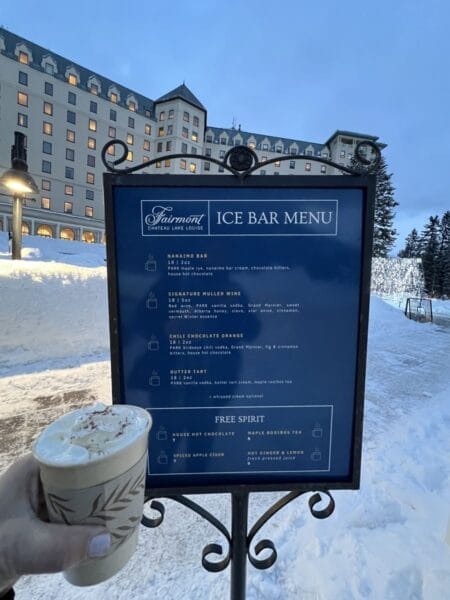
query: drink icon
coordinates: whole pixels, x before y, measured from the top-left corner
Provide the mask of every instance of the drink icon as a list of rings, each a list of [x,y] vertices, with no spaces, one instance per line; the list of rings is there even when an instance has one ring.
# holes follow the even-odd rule
[[[145,270],[149,272],[155,272],[157,269],[157,265],[156,260],[155,260],[153,255],[149,254],[151,255],[148,255],[148,259],[145,264]]]
[[[150,292],[146,301],[146,305],[147,309],[152,310],[159,308],[158,307],[158,301],[153,292]]]
[[[161,451],[157,459],[158,464],[164,465],[168,464],[168,457],[166,453],[167,452]]]
[[[321,427],[320,423],[316,423],[312,431],[312,436],[315,438],[322,438],[323,436],[323,430]]]
[[[322,459],[322,455],[321,451],[317,448],[315,448],[314,452],[311,453],[311,460],[316,462],[321,460]]]
[[[151,351],[159,351],[159,342],[156,337],[155,335],[152,335],[149,342],[148,343],[148,350]]]
[[[156,437],[158,441],[163,441],[167,440],[167,431],[164,426],[160,426],[158,432],[156,433]]]
[[[157,371],[153,370],[152,374],[149,379],[149,385],[153,387],[159,387],[161,382],[160,380],[160,376],[158,375]]]

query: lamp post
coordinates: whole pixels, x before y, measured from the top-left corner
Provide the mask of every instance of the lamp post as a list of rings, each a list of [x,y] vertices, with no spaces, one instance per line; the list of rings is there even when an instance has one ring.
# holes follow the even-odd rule
[[[22,205],[25,194],[35,193],[39,193],[39,189],[32,176],[28,173],[27,156],[25,145],[25,134],[16,131],[14,134],[14,144],[11,148],[11,168],[4,172],[0,179],[0,184],[7,188],[13,192],[12,223],[12,259],[21,259],[22,237]]]

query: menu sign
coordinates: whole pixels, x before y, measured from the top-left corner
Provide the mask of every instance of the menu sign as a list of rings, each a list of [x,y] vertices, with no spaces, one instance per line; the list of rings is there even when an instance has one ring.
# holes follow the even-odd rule
[[[243,184],[231,177],[105,176],[113,384],[114,401],[139,405],[149,410],[154,420],[150,440],[148,488],[182,492],[229,490],[240,484],[254,489],[358,487],[370,252],[371,188],[366,179],[342,177],[314,178],[319,185],[311,187],[312,177],[255,177]]]

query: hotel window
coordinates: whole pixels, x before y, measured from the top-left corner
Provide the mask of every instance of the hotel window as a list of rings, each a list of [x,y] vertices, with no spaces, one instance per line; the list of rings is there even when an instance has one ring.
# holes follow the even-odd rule
[[[27,86],[28,84],[28,74],[24,72],[20,71],[19,70],[18,77],[18,83],[22,85]]]
[[[97,102],[94,101],[90,101],[90,112],[96,114],[98,110],[98,106]]]
[[[206,148],[205,151],[205,155],[209,157],[211,156],[211,148]]]
[[[65,169],[65,178],[74,180],[74,169],[71,167],[66,166]]]
[[[144,138],[143,145],[143,149],[147,151],[150,151],[150,141],[145,139]]]
[[[111,102],[116,103],[118,102],[118,96],[117,94],[112,92],[110,95],[110,98]]]
[[[150,157],[148,156],[146,156],[144,155],[142,160],[145,164],[145,162],[149,162],[150,161]]]
[[[193,146],[191,148],[191,154],[197,154],[197,148]]]
[[[51,182],[50,180],[42,179],[41,182],[41,186],[42,190],[49,191],[51,190]]]
[[[90,172],[87,172],[86,178],[86,182],[89,184],[94,184],[95,182],[95,174]]]
[[[171,124],[167,126],[167,135],[172,135],[173,133],[173,125]]]
[[[115,146],[109,146],[107,150],[107,154],[111,156],[115,156]]]
[[[29,56],[26,52],[20,51],[19,54],[19,62],[23,64],[29,64]]]
[[[65,195],[73,196],[73,186],[71,185],[66,184],[64,190],[65,188]]]
[[[218,168],[218,172],[221,173],[225,172],[224,171],[224,167],[223,166],[219,166]]]
[[[24,127],[28,127],[28,117],[27,115],[22,113],[18,113],[17,124],[20,126]]]
[[[159,127],[158,132],[158,137],[163,137],[165,134],[164,126],[160,126],[162,127]]]
[[[98,95],[99,91],[99,89],[97,85],[95,84],[91,84],[90,88],[90,92],[95,95]]]
[[[136,112],[136,103],[132,101],[130,101],[128,105],[129,110],[133,112]]]
[[[183,114],[183,121],[188,122],[189,124],[190,118],[189,113],[186,111],[184,111]]]
[[[132,151],[128,151],[126,160],[129,161],[133,161],[133,153]]]
[[[164,165],[166,167],[170,167],[171,161],[168,159],[166,159]]]
[[[313,151],[311,150],[307,150],[306,153],[306,155],[313,155]]]
[[[127,144],[132,145],[134,145],[134,138],[133,134],[128,133],[127,136]]]
[[[199,120],[198,116],[194,116],[193,119],[193,126],[198,127],[199,127]]]
[[[72,124],[76,124],[76,113],[73,111],[68,110],[67,113],[67,122],[71,123]]]
[[[144,109],[144,113],[145,117],[149,117],[150,119],[151,115],[151,111],[148,109]]]
[[[91,167],[95,167],[95,156],[93,155],[89,155],[88,153],[87,158],[87,165]]]
[[[75,131],[68,129],[66,131],[66,139],[68,142],[75,143]]]
[[[43,133],[50,136],[52,135],[52,123],[44,121],[43,124]]]
[[[51,162],[46,160],[42,160],[42,172],[51,174]]]
[[[321,173],[324,173],[322,174],[326,173],[326,167],[325,165],[321,165]]]
[[[42,152],[48,154],[52,154],[52,145],[50,142],[44,141],[43,140],[42,147]]]
[[[206,142],[211,143],[212,143],[213,139],[212,135],[207,135],[206,138]]]
[[[94,191],[89,189],[87,189],[86,192],[86,199],[89,200],[94,200]]]
[[[225,156],[225,151],[223,150],[221,150],[219,154],[219,158],[223,159]]]
[[[186,168],[187,164],[185,159],[181,159],[180,162],[180,167],[182,170],[186,170]]]
[[[183,153],[187,153],[187,143],[183,142],[181,145],[181,152]]]
[[[48,95],[53,96],[53,84],[49,82],[45,82],[44,85],[44,93]]]
[[[49,210],[50,208],[50,198],[48,197],[42,197],[41,200],[41,208]]]
[[[161,111],[159,115],[159,121],[164,121],[165,119],[165,111]]]
[[[341,151],[340,154],[340,158],[345,158],[345,151]]]
[[[27,107],[28,105],[28,94],[27,94],[23,92],[18,92],[17,95],[17,100],[18,104]]]
[[[76,105],[76,94],[73,92],[69,91],[68,94],[68,103],[74,105]]]
[[[168,118],[171,119],[175,118],[174,117],[174,109],[170,109],[168,114]]]
[[[184,127],[182,129],[182,137],[187,139],[188,137],[188,128]]]
[[[269,149],[268,144],[262,144],[262,150],[266,150],[267,151]]]
[[[281,153],[283,150],[282,146],[277,145],[276,147],[276,151],[277,153]]]
[[[110,120],[112,121],[116,121],[117,119],[117,114],[116,110],[112,109],[110,109]]]
[[[111,138],[115,138],[116,136],[116,128],[111,126],[108,129],[108,136]]]
[[[267,160],[267,156],[262,156],[262,160],[261,158],[262,162],[268,161]]]
[[[295,162],[294,160],[290,160],[289,163],[289,168],[291,169],[295,169]]]
[[[44,114],[51,116],[53,115],[53,104],[49,102],[44,102],[43,105],[43,110]]]
[[[149,124],[145,124],[144,127],[144,131],[145,135],[151,135],[151,125]]]
[[[295,148],[291,148],[290,150],[290,154],[292,155],[296,155],[297,153],[297,149]]]
[[[76,86],[78,82],[78,80],[77,76],[73,74],[69,74],[68,78],[68,82],[71,86],[72,85]]]
[[[163,150],[163,144],[162,142],[158,142],[157,145],[157,152],[162,152]]]
[[[220,139],[220,144],[222,145],[226,145],[227,140],[225,140],[227,139],[223,137],[221,138]]]
[[[311,171],[311,163],[307,162],[306,164],[305,162],[305,171]]]
[[[128,117],[128,127],[134,129],[135,127],[135,119],[132,117]]]
[[[91,206],[86,206],[85,209],[85,216],[91,218],[93,217],[93,207]]]
[[[206,171],[210,171],[210,162],[204,162],[204,170]]]
[[[45,63],[44,69],[46,74],[54,75],[54,65],[50,63]]]
[[[95,150],[96,148],[96,139],[89,136],[87,145],[89,149]]]
[[[189,168],[190,173],[196,173],[196,163],[190,163]]]
[[[278,167],[276,168],[280,167],[280,161],[278,160],[276,161],[275,162],[275,167]]]
[[[195,142],[199,141],[198,140],[198,132],[192,131],[191,136],[191,140]]]
[[[89,119],[88,128],[91,131],[96,132],[97,130],[97,121],[93,119]]]
[[[156,164],[156,168],[159,169],[160,169],[162,164],[161,161],[157,161]]]
[[[73,203],[71,202],[66,202],[68,201],[64,202],[64,213],[72,214],[73,208]]]
[[[167,141],[166,144],[166,151],[171,151],[172,149],[172,143],[171,141]]]
[[[73,149],[69,148],[66,148],[66,152],[65,154],[66,160],[73,161],[74,161],[75,154]]]

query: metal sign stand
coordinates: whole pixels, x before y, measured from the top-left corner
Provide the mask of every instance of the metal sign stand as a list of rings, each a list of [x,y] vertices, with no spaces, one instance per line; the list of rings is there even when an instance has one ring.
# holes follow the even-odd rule
[[[167,494],[156,496],[172,500],[195,512],[212,525],[224,536],[228,547],[225,553],[221,544],[212,543],[205,546],[202,552],[202,565],[208,572],[219,572],[224,570],[231,564],[230,600],[246,600],[246,590],[247,558],[254,567],[261,570],[268,569],[276,562],[277,554],[274,543],[268,539],[262,539],[253,546],[254,539],[263,526],[285,506],[293,500],[311,491],[311,485],[306,485],[301,489],[292,491],[283,496],[264,513],[249,530],[248,521],[248,513],[250,490],[244,485],[241,490],[231,492],[231,532],[213,515],[201,506],[182,494]],[[189,158],[213,162],[231,173],[242,181],[253,172],[270,164],[288,160],[306,160],[322,163],[350,175],[361,175],[361,172],[320,157],[297,155],[284,155],[260,163],[254,150],[244,146],[237,146],[230,149],[222,160],[196,154],[169,154],[130,168],[117,169],[116,166],[124,162],[128,154],[128,145],[121,140],[113,139],[102,148],[102,162],[110,173],[125,175],[144,169],[164,159]],[[333,513],[335,506],[334,500],[329,491],[319,489],[308,500],[309,509],[313,517],[324,520]],[[379,163],[381,156],[378,146],[369,140],[357,144],[355,154],[361,164],[375,167]],[[142,518],[143,525],[150,528],[158,527],[164,521],[165,507],[161,502],[148,494],[146,501],[151,509],[157,512],[159,516],[152,518],[144,514]],[[118,144],[122,149],[122,156],[111,162],[107,160],[108,149]],[[364,147],[369,147],[375,156],[372,160],[368,160]],[[258,558],[259,554],[265,550],[271,553],[265,558]],[[328,501],[325,508],[316,508],[324,499]],[[211,560],[211,555],[222,557],[217,560]],[[336,489],[341,487],[337,482]]]

